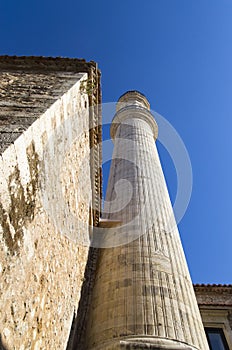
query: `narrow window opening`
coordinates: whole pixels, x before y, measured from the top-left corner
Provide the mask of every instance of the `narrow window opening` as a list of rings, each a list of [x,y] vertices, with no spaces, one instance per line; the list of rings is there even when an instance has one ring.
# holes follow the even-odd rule
[[[224,333],[222,328],[205,328],[205,330],[207,338],[209,344],[210,350],[229,350],[229,349]]]

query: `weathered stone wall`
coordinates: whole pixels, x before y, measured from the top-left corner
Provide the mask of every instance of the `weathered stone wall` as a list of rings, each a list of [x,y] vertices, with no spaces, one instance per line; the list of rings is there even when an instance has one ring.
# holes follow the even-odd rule
[[[90,164],[89,99],[86,87],[87,73],[60,73],[47,76],[12,73],[2,72],[1,128],[0,133],[11,134],[9,142],[5,139],[3,147],[4,151],[0,159],[0,194],[1,198],[0,213],[0,263],[1,282],[0,295],[0,326],[2,342],[7,349],[65,349],[67,344],[74,313],[77,310],[88,253],[90,208],[92,200],[92,190]],[[12,86],[15,97],[8,92]],[[29,84],[34,87],[27,91]]]
[[[35,74],[34,70],[28,67],[29,71],[24,71],[22,68],[15,71],[4,70],[0,71],[0,150],[0,154],[14,141],[43,113],[60,97],[74,85],[77,79],[78,73],[68,72],[46,72],[46,70],[39,72]],[[1,68],[1,58],[0,60],[0,70]]]

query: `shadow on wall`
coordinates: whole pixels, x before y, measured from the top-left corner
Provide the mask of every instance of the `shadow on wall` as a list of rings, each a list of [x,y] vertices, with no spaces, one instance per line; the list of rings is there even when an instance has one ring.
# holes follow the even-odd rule
[[[9,350],[2,342],[2,337],[0,333],[0,350]]]
[[[91,301],[95,275],[97,259],[98,255],[98,249],[96,248],[90,247],[88,257],[85,273],[83,285],[82,284],[81,297],[79,303],[78,309],[76,315],[74,314],[72,326],[70,333],[68,344],[66,350],[85,350],[85,337],[86,325],[88,314],[89,309]]]

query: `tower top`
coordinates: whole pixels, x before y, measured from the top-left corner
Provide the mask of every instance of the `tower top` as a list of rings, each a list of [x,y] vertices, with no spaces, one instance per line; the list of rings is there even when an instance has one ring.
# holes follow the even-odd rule
[[[147,109],[150,110],[150,105],[145,95],[136,90],[131,90],[133,91],[128,91],[119,97],[116,108],[116,111],[118,111],[123,108],[127,106],[139,106]]]
[[[148,123],[153,133],[154,139],[157,139],[158,133],[158,127],[154,118],[150,111],[150,105],[147,99],[143,94],[138,91],[134,90],[135,91],[128,91],[119,97],[116,107],[116,113],[113,119],[111,126],[111,138],[114,140],[119,124],[130,124],[130,120],[135,118],[144,120]]]

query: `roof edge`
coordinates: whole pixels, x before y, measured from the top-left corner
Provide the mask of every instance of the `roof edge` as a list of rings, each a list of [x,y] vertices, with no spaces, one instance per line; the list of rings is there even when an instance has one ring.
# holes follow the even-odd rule
[[[193,285],[195,292],[204,292],[219,293],[232,294],[232,284],[195,284]]]
[[[16,56],[2,55],[0,58],[0,70],[21,70],[25,71],[26,70],[41,71],[45,72],[51,71],[84,72],[89,72],[92,68],[97,69],[100,75],[100,69],[99,71],[97,62],[90,60],[89,62],[84,59],[80,58],[55,57],[35,56]]]

